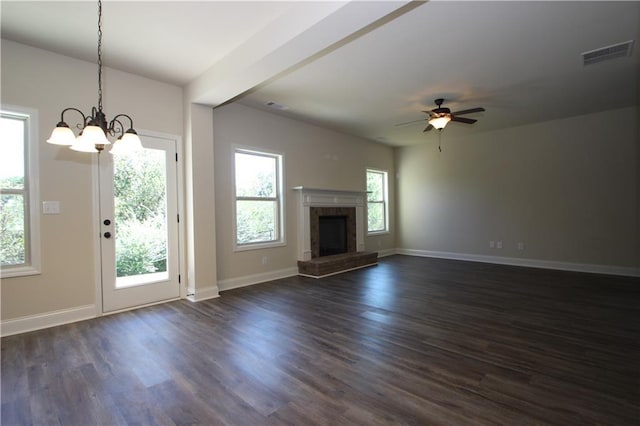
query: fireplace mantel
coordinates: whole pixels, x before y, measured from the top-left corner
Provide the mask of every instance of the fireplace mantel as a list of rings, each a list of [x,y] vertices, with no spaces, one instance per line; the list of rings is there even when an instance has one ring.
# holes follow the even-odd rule
[[[361,191],[340,190],[311,188],[299,186],[293,188],[298,194],[298,210],[297,214],[298,234],[298,247],[297,249],[299,261],[309,261],[312,257],[310,223],[310,209],[313,207],[353,207],[356,211],[356,248],[358,252],[364,251],[365,247],[364,240],[364,210],[367,191]]]

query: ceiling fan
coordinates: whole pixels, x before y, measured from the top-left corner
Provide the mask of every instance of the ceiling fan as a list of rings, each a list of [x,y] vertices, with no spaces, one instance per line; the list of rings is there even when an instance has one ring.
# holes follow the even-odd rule
[[[477,120],[459,116],[463,115],[485,111],[483,107],[479,107],[453,112],[448,108],[442,106],[444,100],[443,98],[439,98],[434,101],[437,106],[435,109],[428,111],[422,111],[430,116],[426,119],[429,124],[423,131],[424,132],[432,130],[434,128],[441,130],[446,126],[449,121],[460,122],[460,123],[471,124],[475,123]]]

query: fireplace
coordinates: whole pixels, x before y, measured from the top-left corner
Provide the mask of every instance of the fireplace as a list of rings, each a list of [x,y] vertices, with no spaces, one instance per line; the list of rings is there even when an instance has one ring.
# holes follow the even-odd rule
[[[311,259],[319,257],[343,253],[357,252],[357,219],[355,207],[310,207],[309,212],[309,231],[311,254]]]
[[[319,224],[319,256],[326,256],[344,253],[346,253],[348,249],[347,244],[347,226],[348,216],[321,216],[318,218]]]
[[[377,264],[377,253],[364,251],[365,191],[350,191],[315,189],[296,186],[295,190],[299,191],[298,216],[298,258],[299,274],[308,276],[318,277],[356,268]]]
[[[318,218],[319,222],[319,256],[326,256],[344,253],[347,253],[347,216],[321,216]]]

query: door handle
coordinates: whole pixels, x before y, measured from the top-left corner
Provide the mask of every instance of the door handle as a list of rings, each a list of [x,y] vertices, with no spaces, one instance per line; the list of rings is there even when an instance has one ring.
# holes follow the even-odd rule
[[[105,232],[104,235],[104,237],[108,239],[111,238],[111,233],[109,232]]]

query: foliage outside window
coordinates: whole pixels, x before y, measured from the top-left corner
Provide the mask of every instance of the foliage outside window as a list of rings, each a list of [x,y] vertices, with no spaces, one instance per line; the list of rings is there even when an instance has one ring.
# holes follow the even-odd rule
[[[114,186],[116,229],[118,237],[116,241],[116,277],[123,277],[167,271],[167,203],[164,152],[159,150],[146,149],[133,155],[122,155],[114,156]]]
[[[367,214],[368,218],[367,225],[367,229],[369,233],[388,232],[388,206],[387,175],[386,171],[367,169]]]
[[[235,176],[235,231],[236,245],[238,249],[259,247],[282,243],[284,239],[282,225],[282,155],[240,149],[236,149],[234,154]]]
[[[37,115],[35,111],[14,107],[0,111],[0,193],[0,259],[3,278],[39,273],[40,266],[39,245],[39,227],[37,181],[36,133]]]

